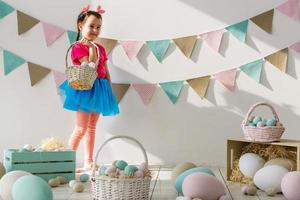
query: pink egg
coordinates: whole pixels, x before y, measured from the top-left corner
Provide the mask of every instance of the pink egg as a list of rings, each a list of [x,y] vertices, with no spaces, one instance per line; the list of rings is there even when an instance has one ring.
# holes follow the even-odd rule
[[[282,192],[286,199],[291,200],[299,200],[300,196],[300,189],[299,191],[300,185],[300,172],[298,171],[294,171],[292,172],[288,172],[283,178],[281,182],[281,186]]]
[[[117,170],[116,166],[112,166],[114,165],[110,166],[106,169],[105,173],[106,175],[112,173],[112,172],[116,172],[116,168]]]
[[[138,166],[139,170],[144,171],[148,169],[148,164],[146,162],[142,162],[144,163],[141,163],[139,167]]]
[[[139,178],[143,178],[144,176],[144,172],[140,170],[139,170],[134,173],[134,177]]]
[[[225,189],[222,182],[220,182],[216,177],[203,173],[197,172],[189,175],[185,178],[182,185],[182,189],[184,196],[187,196],[192,198],[213,199],[218,199],[223,195],[225,194]]]
[[[264,127],[265,126],[265,122],[263,121],[261,121],[257,123],[257,127]]]

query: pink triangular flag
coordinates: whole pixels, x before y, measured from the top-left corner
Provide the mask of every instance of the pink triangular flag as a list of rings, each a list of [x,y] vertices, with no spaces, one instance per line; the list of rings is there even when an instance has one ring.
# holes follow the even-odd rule
[[[144,104],[144,105],[148,105],[149,104],[152,97],[156,89],[156,88],[155,84],[132,84],[133,87],[137,92],[141,98]]]
[[[42,24],[44,32],[46,42],[47,46],[49,46],[61,36],[65,31],[64,29],[55,25],[43,22],[42,23]]]
[[[288,16],[297,21],[299,21],[299,0],[289,0],[285,3],[284,3],[277,7],[278,10],[284,14]]]
[[[213,31],[206,33],[200,35],[200,36],[207,44],[209,46],[218,53],[219,49],[222,39],[224,30],[222,29],[220,30]]]
[[[297,42],[290,46],[290,48],[294,50],[299,53],[300,53],[300,41],[298,42]]]
[[[136,57],[143,45],[143,41],[119,41],[123,48],[130,60],[131,60],[135,57]]]
[[[232,69],[225,71],[220,72],[213,75],[214,78],[220,82],[227,88],[231,91],[233,92],[234,90],[236,76],[237,72],[236,68]]]
[[[56,84],[57,92],[59,93],[58,87],[66,80],[66,75],[63,73],[53,70],[53,72],[52,70],[53,74],[54,80]]]

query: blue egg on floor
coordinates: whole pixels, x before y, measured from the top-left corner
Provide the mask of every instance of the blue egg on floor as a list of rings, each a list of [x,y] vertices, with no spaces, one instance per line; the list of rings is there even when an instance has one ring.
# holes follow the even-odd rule
[[[87,182],[89,179],[89,175],[87,174],[81,174],[79,179],[80,179],[81,182]]]

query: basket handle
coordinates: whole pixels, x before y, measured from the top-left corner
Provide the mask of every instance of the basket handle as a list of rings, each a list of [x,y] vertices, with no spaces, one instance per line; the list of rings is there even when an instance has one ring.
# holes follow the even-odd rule
[[[252,105],[247,114],[243,122],[246,124],[249,119],[250,116],[256,107],[261,106],[266,106],[270,108],[274,116],[276,121],[279,122],[279,118],[275,110],[269,103],[265,102],[259,102],[257,103],[253,105]]]
[[[71,48],[77,43],[79,42],[77,41],[73,43],[72,43],[67,50],[65,58],[66,67],[68,67],[68,55]],[[98,65],[100,61],[100,54],[98,46],[92,42],[91,43],[96,47],[97,51],[97,53],[98,59],[96,64],[95,62],[96,66],[96,70],[98,67]]]
[[[141,143],[139,141],[132,137],[123,135],[119,135],[121,136],[114,136],[108,139],[101,145],[97,151],[95,158],[93,167],[92,176],[93,177],[95,176],[96,166],[97,160],[99,155],[101,151],[107,143],[113,140],[118,139],[125,139],[123,138],[128,139],[134,141],[139,146],[142,151],[144,159],[147,165],[148,165],[148,159],[145,149]]]

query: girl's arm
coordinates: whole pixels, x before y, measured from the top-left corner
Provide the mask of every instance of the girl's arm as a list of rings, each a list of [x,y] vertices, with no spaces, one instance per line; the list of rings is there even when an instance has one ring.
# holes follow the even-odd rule
[[[106,73],[106,77],[109,81],[111,85],[112,84],[110,74],[107,66],[107,62],[106,61],[104,65],[105,67]]]

